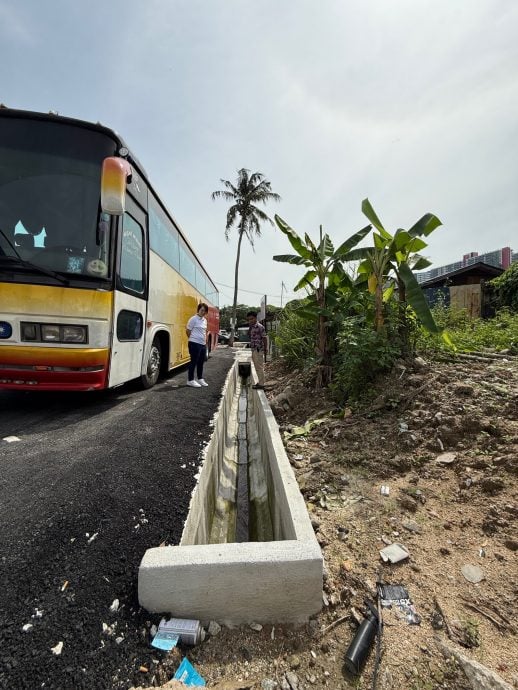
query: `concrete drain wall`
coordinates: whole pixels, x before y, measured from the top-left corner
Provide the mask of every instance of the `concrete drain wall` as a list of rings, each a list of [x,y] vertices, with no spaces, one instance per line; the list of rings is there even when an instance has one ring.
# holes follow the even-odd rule
[[[250,622],[301,622],[320,610],[322,601],[322,555],[314,534],[306,508],[281,440],[277,425],[264,393],[250,388],[251,380],[243,381],[238,372],[250,362],[250,353],[240,353],[226,380],[211,440],[207,446],[198,484],[194,491],[180,546],[152,548],[146,551],[139,568],[138,585],[140,605],[152,612],[171,613],[177,616],[235,624]],[[247,495],[243,496],[244,482]]]

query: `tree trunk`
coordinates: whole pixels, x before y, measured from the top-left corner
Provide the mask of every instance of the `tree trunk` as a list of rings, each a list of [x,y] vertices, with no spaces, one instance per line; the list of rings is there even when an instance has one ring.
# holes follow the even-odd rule
[[[231,332],[230,334],[229,345],[233,346],[234,342],[236,329],[237,311],[238,282],[238,277],[240,256],[241,246],[242,239],[244,232],[242,228],[240,228],[239,235],[236,259],[235,267],[234,290],[233,306],[232,315]]]
[[[327,317],[320,313],[319,318],[318,349],[321,360],[318,368],[316,384],[317,389],[324,388],[329,384],[331,377],[331,368],[329,360],[328,329]],[[317,292],[317,300],[318,304],[321,309],[325,309],[325,284],[321,278]]]
[[[378,333],[382,329],[384,324],[383,305],[383,288],[381,280],[377,280],[375,292],[375,329]]]
[[[412,349],[410,341],[410,330],[407,317],[406,288],[405,283],[398,277],[397,281],[398,283],[398,292],[399,296],[398,307],[398,331],[402,346],[402,352],[403,356],[408,356],[411,352]]]

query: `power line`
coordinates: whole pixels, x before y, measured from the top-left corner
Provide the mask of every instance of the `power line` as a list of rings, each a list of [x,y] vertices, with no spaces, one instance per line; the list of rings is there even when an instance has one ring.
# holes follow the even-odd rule
[[[264,291],[261,292],[244,289],[239,287],[238,291],[252,294],[264,296]],[[216,285],[233,289],[234,286],[221,283],[217,281],[213,281],[217,284]],[[281,298],[283,295],[268,295],[269,297],[276,298]],[[286,288],[284,290],[285,294],[296,294],[291,291],[287,291]]]

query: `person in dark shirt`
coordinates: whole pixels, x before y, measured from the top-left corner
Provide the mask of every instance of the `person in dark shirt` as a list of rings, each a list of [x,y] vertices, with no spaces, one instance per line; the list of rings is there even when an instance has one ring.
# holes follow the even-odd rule
[[[264,389],[264,362],[266,361],[267,347],[267,338],[265,328],[261,323],[257,321],[257,312],[251,310],[247,315],[249,326],[250,347],[252,351],[252,359],[258,378],[258,383],[252,386],[254,389]]]

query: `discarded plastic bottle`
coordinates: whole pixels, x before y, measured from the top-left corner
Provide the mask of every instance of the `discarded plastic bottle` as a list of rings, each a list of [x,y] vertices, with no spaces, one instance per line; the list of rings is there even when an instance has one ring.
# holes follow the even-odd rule
[[[192,646],[197,644],[205,639],[205,632],[199,620],[189,619],[172,618],[166,622],[167,632],[179,635],[181,643]]]
[[[360,625],[355,636],[347,649],[345,656],[345,664],[348,671],[354,675],[359,675],[377,633],[378,627],[378,615],[373,606],[369,605],[368,612],[365,619]]]

